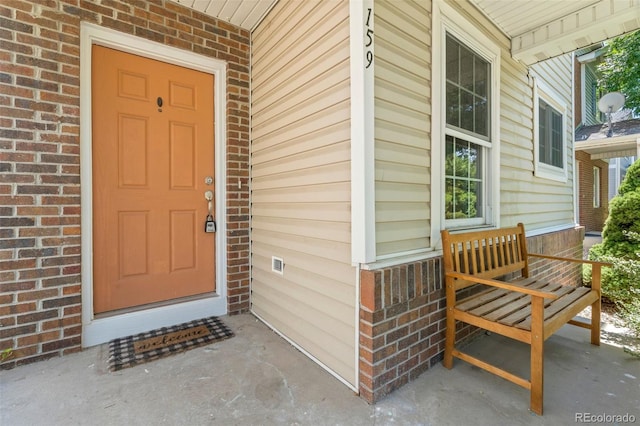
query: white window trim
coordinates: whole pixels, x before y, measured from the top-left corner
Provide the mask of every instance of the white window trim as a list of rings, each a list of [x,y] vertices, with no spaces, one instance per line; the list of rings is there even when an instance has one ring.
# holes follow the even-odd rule
[[[599,167],[595,166],[593,168],[593,208],[600,208],[601,206],[600,197],[601,199],[601,193],[600,189],[601,185],[601,172]]]
[[[533,102],[534,164],[534,172],[535,176],[542,178],[566,183],[568,179],[568,168],[567,164],[568,146],[567,130],[568,110],[568,106],[553,89],[542,82],[538,77],[533,76]],[[562,126],[563,164],[562,168],[555,167],[539,161],[539,100],[542,99],[548,104],[562,114]]]
[[[433,10],[432,71],[432,135],[431,145],[432,153],[432,183],[431,236],[432,248],[441,248],[440,230],[445,227],[445,215],[443,197],[445,192],[444,165],[444,140],[446,123],[444,122],[446,103],[444,85],[446,60],[444,60],[446,37],[447,31],[491,64],[491,112],[490,133],[491,147],[485,166],[485,184],[489,189],[485,190],[484,211],[484,219],[481,224],[469,223],[465,226],[499,226],[500,210],[500,82],[501,52],[500,47],[453,8],[442,0],[435,0]]]

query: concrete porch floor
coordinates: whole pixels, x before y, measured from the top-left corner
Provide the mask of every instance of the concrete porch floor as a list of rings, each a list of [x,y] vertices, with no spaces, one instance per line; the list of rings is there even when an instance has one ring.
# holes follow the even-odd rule
[[[631,415],[640,424],[640,360],[607,343],[597,347],[590,345],[587,330],[567,325],[545,343],[545,415],[540,417],[528,411],[530,394],[522,388],[458,360],[450,371],[438,364],[415,380],[374,405],[370,405],[249,314],[222,318],[236,333],[235,338],[114,373],[108,371],[108,348],[103,345],[74,354],[0,372],[0,424],[4,426],[23,425],[277,425],[374,425],[389,424],[412,425],[575,425],[578,412],[596,415]],[[467,347],[468,352],[484,353],[495,362],[516,373],[528,370],[528,347],[512,340],[502,346],[503,337],[492,335],[478,338]]]

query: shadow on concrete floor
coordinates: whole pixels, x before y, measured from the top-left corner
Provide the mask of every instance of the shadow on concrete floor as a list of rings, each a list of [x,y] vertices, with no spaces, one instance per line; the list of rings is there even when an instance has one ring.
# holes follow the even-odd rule
[[[368,405],[353,392],[253,317],[249,314],[223,318],[236,334],[234,338],[146,364],[113,373],[108,371],[106,344],[83,352],[0,372],[0,424],[5,425],[295,425],[554,425],[575,424],[576,416],[586,412],[596,415],[632,415],[640,422],[640,360],[624,353],[621,348],[606,344],[596,347],[589,344],[589,331],[567,325],[547,341],[545,349],[545,415],[540,417],[530,412],[528,391],[461,361],[456,361],[453,370],[447,370],[438,364],[407,385],[396,391],[375,405]],[[528,371],[528,351],[527,346],[494,334],[474,340],[467,348],[516,373]]]

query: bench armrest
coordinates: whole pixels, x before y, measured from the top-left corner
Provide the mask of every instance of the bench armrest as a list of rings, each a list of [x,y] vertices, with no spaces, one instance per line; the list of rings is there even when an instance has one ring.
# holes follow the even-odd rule
[[[548,299],[558,299],[557,295],[553,293],[529,288],[517,285],[518,284],[508,283],[503,281],[485,278],[481,278],[477,276],[451,271],[444,274],[448,277],[455,278],[477,283],[505,289],[543,298]]]
[[[540,254],[532,253],[528,253],[528,256],[533,257],[547,259],[551,260],[572,262],[575,263],[588,264],[592,266],[592,279],[591,288],[599,293],[601,292],[601,267],[610,267],[613,265],[607,262],[591,261],[592,260],[569,258],[552,256]]]
[[[593,266],[599,265],[601,267],[609,267],[613,264],[606,262],[594,261],[583,259],[569,258],[553,256],[546,255],[534,253],[528,253],[528,256],[533,257],[542,258],[552,260],[565,261],[572,262],[576,263],[589,264]]]

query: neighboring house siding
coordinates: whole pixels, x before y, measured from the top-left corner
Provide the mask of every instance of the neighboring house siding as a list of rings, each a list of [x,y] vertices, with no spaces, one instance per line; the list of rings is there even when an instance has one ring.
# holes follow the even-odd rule
[[[582,108],[584,98],[583,94],[584,90],[583,86],[581,69],[582,65],[578,59],[577,55],[574,55],[574,71],[572,80],[574,85],[574,100],[573,104],[575,109],[574,110],[574,128],[576,128],[583,123],[583,106]]]
[[[376,253],[378,257],[390,254],[410,251],[429,247],[431,205],[430,176],[430,126],[431,116],[430,71],[431,66],[430,33],[431,21],[429,4],[425,2],[405,1],[399,2],[376,1],[374,5],[375,13],[375,141]]]
[[[576,160],[580,163],[579,172],[578,198],[579,220],[579,224],[584,226],[586,232],[601,232],[608,214],[608,206],[609,164],[603,160],[592,160],[590,155],[583,151],[576,151]],[[594,167],[600,168],[600,188],[599,207],[594,206]]]
[[[350,95],[349,5],[347,1],[327,2],[280,1],[253,33],[252,64],[252,258],[252,311],[345,380],[355,386],[356,334],[356,269],[351,265],[350,202]],[[271,271],[272,255],[284,260],[283,275]]]
[[[501,225],[508,226],[522,222],[526,224],[528,232],[537,229],[574,224],[573,178],[574,168],[573,150],[571,70],[572,66],[570,54],[548,60],[532,67],[537,79],[552,89],[567,107],[567,114],[565,118],[566,134],[565,156],[568,177],[565,182],[540,177],[533,174],[534,150],[532,138],[537,124],[533,120],[533,83],[527,77],[526,69],[509,58],[508,52],[504,52],[502,72],[501,161]]]
[[[584,93],[585,111],[584,124],[588,126],[589,125],[600,124],[599,116],[599,112],[597,104],[598,100],[596,91],[597,83],[597,77],[595,71],[595,64],[584,64],[585,70]]]

